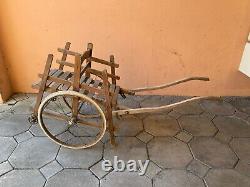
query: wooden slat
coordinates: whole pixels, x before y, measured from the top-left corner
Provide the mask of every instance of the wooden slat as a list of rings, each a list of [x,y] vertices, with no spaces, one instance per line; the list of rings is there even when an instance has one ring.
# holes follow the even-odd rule
[[[107,73],[107,70],[104,70],[103,73],[103,88],[105,96],[105,110],[106,108],[105,115],[107,121],[108,127],[108,128],[110,135],[111,144],[114,145],[115,145],[114,133],[114,129],[112,117],[112,108],[111,104],[112,104],[110,99],[111,99],[109,92],[109,85]]]
[[[61,60],[62,61],[66,61],[67,55],[67,53],[63,53]],[[71,43],[69,42],[67,42],[65,46],[65,49],[68,50],[69,50]],[[64,65],[62,64],[60,64],[59,69],[62,70],[63,70]]]
[[[57,63],[61,65],[70,67],[74,67],[74,64],[72,63],[60,60],[56,60],[56,64]]]
[[[94,69],[88,68],[86,71],[91,73],[92,74],[96,75],[102,78],[102,72]],[[116,79],[116,80],[120,80],[120,77],[118,76],[107,73],[107,75],[108,77]]]
[[[58,52],[66,53],[66,54],[74,56],[80,55],[81,57],[81,54],[77,52],[72,51],[61,48],[58,48]]]
[[[116,92],[115,91],[116,86],[113,84],[111,84],[110,87],[109,91],[112,93]]]
[[[32,84],[32,88],[35,89],[39,89],[41,82],[41,80],[38,80],[38,81]],[[51,71],[50,69],[49,76],[50,76],[54,74],[57,70],[58,69],[52,69]],[[38,74],[38,76],[42,75],[43,74]],[[41,77],[40,76],[40,78],[41,78]]]
[[[81,75],[80,77],[81,69],[81,55],[76,55],[78,56],[75,56],[74,72],[73,87],[73,91],[79,92],[80,90],[80,81]],[[72,106],[72,115],[76,120],[78,112],[79,98],[77,97],[73,97]]]
[[[50,81],[60,84],[69,85],[70,87],[72,83],[70,81],[60,78],[52,76],[50,76],[49,75],[48,80],[52,80]]]
[[[80,83],[82,84],[86,84],[88,86],[92,83],[93,79],[90,77],[86,77],[88,78],[84,78],[86,79],[82,82]],[[80,93],[87,94],[88,92],[89,91],[85,89],[81,89],[80,92]]]
[[[102,64],[117,68],[119,67],[119,64],[113,63],[111,63],[107,61],[94,57],[90,57],[91,60],[96,62]]]
[[[46,85],[47,79],[49,75],[51,66],[52,64],[53,58],[53,54],[49,54],[47,58],[47,59],[45,67],[43,74],[43,75],[40,87],[39,86],[39,91],[36,99],[36,103],[34,107],[33,114],[35,116],[37,116],[38,112],[38,109],[43,97],[44,91],[46,89]]]
[[[57,70],[53,75],[49,76],[47,82],[46,83],[46,87],[47,87],[54,82],[53,81],[52,79],[51,81],[51,77],[59,77],[62,73],[63,75],[63,71],[61,70]],[[42,78],[43,76],[43,74],[38,74],[38,77]]]
[[[120,90],[120,88],[121,87],[117,86],[116,85],[114,93],[112,97],[112,106],[116,106],[117,102],[118,95]]]
[[[101,81],[99,80],[94,80],[93,88],[94,86],[94,88],[98,88],[100,85]],[[87,96],[91,98],[96,94],[93,93],[89,93]]]
[[[52,77],[57,77],[64,72],[61,70],[57,70],[52,76],[48,76],[50,77],[54,76]],[[48,78],[47,82],[46,83],[46,87],[48,87],[53,81]]]
[[[59,78],[65,80],[69,79],[67,78],[71,76],[71,73],[67,71],[68,72],[65,72],[58,77]],[[51,84],[50,88],[57,90],[58,89],[61,84],[62,86],[62,83],[57,82],[53,82],[55,83]]]
[[[105,92],[101,89],[96,88],[92,87],[89,86],[84,83],[82,84],[81,85],[81,89],[88,90],[90,92],[99,94],[103,95],[104,93]]]
[[[81,70],[81,76],[84,74],[89,67],[90,66],[90,62],[86,62],[88,63],[84,65]],[[89,76],[88,75],[88,77],[89,77]]]
[[[113,64],[115,63],[114,58],[114,56],[112,55],[110,55],[110,63]],[[115,67],[111,66],[111,74],[114,75],[115,75]],[[112,78],[112,84],[116,84],[116,79],[114,78]]]

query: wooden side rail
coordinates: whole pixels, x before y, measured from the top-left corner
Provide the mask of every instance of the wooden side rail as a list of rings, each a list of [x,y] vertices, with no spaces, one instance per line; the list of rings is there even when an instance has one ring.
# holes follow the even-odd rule
[[[86,71],[101,78],[103,77],[103,75],[102,71],[99,71],[94,69],[88,68]],[[110,78],[115,78],[116,80],[120,80],[120,77],[119,76],[107,73],[107,76]]]
[[[118,68],[119,66],[119,64],[109,62],[95,57],[90,57],[91,60],[98,63],[110,66],[111,67],[113,67]]]

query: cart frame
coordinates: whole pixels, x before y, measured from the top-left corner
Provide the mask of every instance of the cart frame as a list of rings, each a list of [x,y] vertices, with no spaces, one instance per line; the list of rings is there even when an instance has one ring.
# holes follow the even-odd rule
[[[32,115],[29,118],[30,123],[35,123],[39,122],[45,133],[53,140],[57,143],[69,148],[73,148],[77,149],[90,147],[97,143],[102,137],[106,129],[106,122],[107,124],[107,129],[110,135],[110,141],[112,145],[116,145],[114,133],[115,129],[112,116],[117,115],[125,115],[158,112],[173,108],[177,106],[203,99],[210,98],[212,97],[195,97],[175,103],[163,106],[157,107],[139,108],[133,109],[123,106],[117,104],[118,94],[125,98],[128,95],[134,95],[139,92],[149,91],[171,87],[185,82],[197,80],[202,81],[209,81],[209,78],[205,77],[190,77],[169,83],[157,86],[132,89],[124,89],[117,85],[117,80],[121,79],[116,74],[116,68],[120,67],[115,61],[114,56],[110,55],[109,61],[98,58],[92,56],[93,50],[93,44],[88,42],[87,50],[82,53],[75,52],[70,50],[71,43],[67,42],[64,48],[58,48],[58,52],[62,53],[61,59],[55,61],[59,65],[57,69],[52,69],[53,55],[49,53],[43,74],[39,74],[41,80],[32,85],[33,88],[38,90],[36,101]],[[79,113],[78,109],[79,105],[80,97],[89,101],[99,110],[98,106],[101,105],[105,108],[100,111],[100,115],[104,118],[105,127],[97,141],[91,145],[81,146],[66,146],[48,135],[49,132],[44,127],[41,117],[42,110],[46,101],[55,96],[62,95],[64,94],[71,94],[73,97],[70,108],[72,113],[71,123],[77,120]],[[100,71],[91,67],[94,62],[105,66],[104,70]],[[67,61],[67,56],[71,55],[74,59],[74,63]],[[54,93],[50,95],[42,101],[45,95],[45,92]],[[63,119],[63,116],[49,114],[53,117]],[[68,71],[67,68],[73,68],[73,71]],[[93,76],[100,78],[95,80]]]

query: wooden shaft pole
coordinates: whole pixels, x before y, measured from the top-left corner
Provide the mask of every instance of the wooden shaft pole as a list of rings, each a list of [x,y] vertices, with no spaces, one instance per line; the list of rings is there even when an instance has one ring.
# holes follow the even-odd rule
[[[154,90],[161,89],[169,87],[182,83],[195,80],[205,81],[209,81],[209,78],[207,77],[188,77],[190,78],[186,78],[172,82],[173,83],[168,83],[156,86],[149,87],[145,87],[133,89],[131,89],[128,91],[135,92],[140,92]]]
[[[220,98],[218,97],[208,96],[205,96],[201,97],[195,97],[185,100],[175,103],[158,107],[150,107],[144,108],[130,109],[120,110],[112,111],[112,115],[126,115],[133,114],[148,113],[164,111],[164,110],[171,109],[178,106],[189,103],[190,102],[197,101],[203,99],[216,98]]]

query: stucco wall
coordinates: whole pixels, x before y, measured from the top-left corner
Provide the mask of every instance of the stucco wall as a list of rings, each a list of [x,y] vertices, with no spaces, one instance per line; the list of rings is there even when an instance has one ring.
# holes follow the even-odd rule
[[[37,74],[42,71],[48,53],[55,53],[57,47],[63,47],[66,41],[71,41],[74,49],[81,51],[86,48],[86,42],[94,42],[94,55],[108,59],[109,54],[114,54],[118,63],[120,63],[119,73],[121,77],[119,84],[128,88],[158,84],[194,75],[211,77],[211,83],[201,83],[195,82],[156,92],[162,94],[195,95],[250,95],[250,79],[237,71],[245,43],[250,29],[250,0],[244,0],[144,0],[129,0],[123,1],[107,0],[103,1],[97,0],[86,1],[82,0],[45,0],[41,1],[25,0],[1,0],[0,13],[0,34],[1,46],[9,72],[14,91],[33,92],[30,86],[37,78]]]

